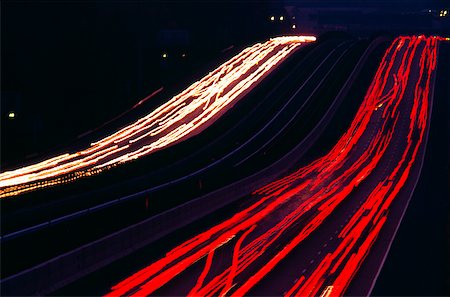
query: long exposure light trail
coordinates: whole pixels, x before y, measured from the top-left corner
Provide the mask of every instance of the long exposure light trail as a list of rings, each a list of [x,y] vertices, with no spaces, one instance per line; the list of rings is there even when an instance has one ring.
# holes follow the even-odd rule
[[[32,165],[9,171],[0,174],[0,198],[12,196],[53,185],[69,182],[85,176],[94,175],[119,164],[131,161],[184,140],[201,132],[232,106],[303,43],[315,41],[315,36],[286,36],[271,39],[263,43],[259,43],[247,48],[192,85],[152,112],[109,136],[91,144],[89,148],[73,153],[67,153]]]
[[[370,250],[388,217],[390,206],[406,183],[419,151],[423,144],[429,116],[430,88],[436,65],[439,37],[412,36],[396,38],[385,53],[370,87],[349,128],[326,155],[286,176],[263,187],[253,193],[252,204],[230,218],[174,248],[163,257],[112,287],[109,296],[127,295],[142,296],[170,291],[172,285],[180,276],[187,285],[177,288],[176,295],[206,296],[221,295],[243,296],[247,294],[297,248],[301,252],[301,243],[317,229],[337,207],[349,201],[351,192],[364,200],[338,234],[337,244],[331,247],[311,269],[302,271],[294,284],[281,290],[287,296],[339,296],[343,294]]]

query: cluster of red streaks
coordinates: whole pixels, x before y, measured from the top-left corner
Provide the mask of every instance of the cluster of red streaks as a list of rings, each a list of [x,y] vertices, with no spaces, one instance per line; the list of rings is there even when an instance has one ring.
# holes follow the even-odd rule
[[[206,262],[195,286],[188,295],[201,296],[226,295],[243,296],[261,280],[329,216],[338,205],[375,169],[386,152],[393,137],[399,118],[399,101],[404,100],[410,69],[417,50],[421,46],[420,72],[422,84],[417,83],[413,107],[416,111],[411,113],[411,121],[407,147],[397,168],[376,187],[339,236],[342,240],[335,252],[325,255],[322,261],[309,276],[303,275],[285,295],[315,295],[324,288],[327,294],[338,295],[342,294],[376,238],[386,218],[386,210],[405,182],[423,137],[427,119],[430,78],[435,67],[437,38],[418,37],[398,37],[386,51],[372,83],[350,127],[328,154],[285,177],[266,185],[253,193],[259,200],[234,216],[176,247],[164,257],[112,287],[110,296],[124,295],[141,296],[151,294],[206,256]],[[226,246],[237,238],[229,267],[211,269],[215,250]],[[352,159],[356,147],[364,145],[364,134],[370,132],[369,123],[377,118],[383,121],[379,130],[373,131],[375,134],[361,154]],[[297,234],[280,249],[273,248],[287,234]],[[420,140],[412,140],[413,129],[420,129]],[[279,218],[274,214],[287,208],[288,212]],[[401,177],[394,183],[400,169],[404,170]],[[409,155],[407,166],[402,166]],[[395,62],[400,65],[394,72]],[[390,196],[383,200],[383,193]],[[366,210],[370,210],[369,215],[364,215]],[[304,225],[299,229],[299,221]],[[408,152],[414,146],[413,153]],[[382,106],[383,112],[377,111]]]
[[[338,246],[332,253],[328,253],[319,265],[309,277],[302,287],[296,285],[288,291],[287,296],[314,296],[320,291],[331,287],[328,296],[342,296],[365,258],[369,252],[387,218],[389,207],[406,182],[417,155],[425,134],[429,108],[428,99],[432,74],[435,69],[437,58],[437,38],[427,38],[421,36],[412,38],[400,37],[397,41],[399,45],[403,46],[407,43],[408,47],[397,76],[397,90],[393,94],[392,100],[385,103],[393,108],[384,110],[383,118],[394,116],[403,97],[403,93],[409,78],[412,60],[418,47],[422,46],[419,64],[419,79],[415,82],[413,105],[411,109],[409,127],[405,148],[399,161],[393,171],[383,180],[379,182],[361,206],[355,213],[344,227],[338,236],[342,240]],[[335,279],[324,288],[322,284],[331,277]],[[413,133],[419,133],[418,140],[413,141]],[[396,93],[401,93],[400,97],[396,97]]]

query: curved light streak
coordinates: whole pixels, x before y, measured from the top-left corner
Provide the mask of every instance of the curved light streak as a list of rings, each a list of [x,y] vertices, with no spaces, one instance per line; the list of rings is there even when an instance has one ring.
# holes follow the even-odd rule
[[[235,56],[167,102],[133,123],[102,139],[91,144],[89,148],[73,153],[67,153],[32,165],[9,171],[0,174],[0,198],[13,196],[26,192],[54,185],[73,181],[79,178],[93,175],[120,164],[131,161],[182,141],[199,133],[205,129],[241,99],[244,95],[293,52],[303,43],[315,41],[315,36],[286,36],[271,39],[263,43],[258,43],[245,49]]]

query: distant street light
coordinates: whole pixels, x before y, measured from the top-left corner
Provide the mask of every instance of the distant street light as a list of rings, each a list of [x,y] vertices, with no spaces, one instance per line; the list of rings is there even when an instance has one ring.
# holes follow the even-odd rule
[[[168,56],[168,54],[167,53],[163,53],[162,56],[162,58],[167,58]]]
[[[272,15],[270,18],[271,21],[274,21],[275,19],[274,15],[273,17]]]
[[[9,112],[8,117],[8,118],[12,120],[13,119],[15,118],[15,113],[13,112]]]
[[[292,26],[292,29],[296,29],[296,25],[294,23]]]
[[[280,16],[279,20],[282,21],[284,20],[284,16]]]

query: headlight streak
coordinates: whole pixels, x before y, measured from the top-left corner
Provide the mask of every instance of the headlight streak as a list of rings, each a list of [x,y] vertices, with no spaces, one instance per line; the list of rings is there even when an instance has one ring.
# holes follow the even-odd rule
[[[286,288],[286,296],[342,296],[376,239],[386,221],[390,205],[406,182],[424,138],[428,119],[430,84],[436,66],[438,37],[413,36],[396,38],[385,53],[369,89],[350,127],[326,155],[288,175],[261,188],[253,193],[259,200],[227,220],[196,236],[168,252],[165,256],[112,287],[108,296],[128,295],[135,296],[149,295],[169,283],[176,276],[180,274],[204,257],[208,257],[205,266],[200,274],[201,278],[189,294],[201,296],[225,295],[244,296],[321,224],[348,195],[376,169],[382,158],[387,156],[392,141],[404,141],[405,145],[400,158],[393,161],[393,170],[385,173],[358,209],[338,234],[338,244],[318,262],[312,271],[301,275],[291,288]],[[213,270],[214,256],[211,252],[219,249],[230,250],[232,259],[231,264],[223,264]],[[400,120],[409,122],[405,139],[397,140]],[[417,81],[410,73],[412,66],[419,69]],[[233,249],[233,241],[223,242],[235,235],[237,241]],[[373,134],[366,147],[364,136]],[[411,88],[415,91],[411,96],[405,92]],[[289,237],[288,241],[282,241],[282,237]]]
[[[316,37],[310,36],[287,36],[274,38],[266,42],[256,44],[244,50],[192,85],[166,103],[157,108],[146,116],[123,128],[109,136],[91,144],[90,148],[74,153],[67,153],[32,165],[9,171],[0,174],[0,198],[18,195],[22,193],[49,186],[70,182],[82,177],[94,175],[123,163],[131,161],[184,140],[201,132],[214,122],[218,117],[229,109],[250,89],[254,86],[285,59],[303,43],[314,41]]]

